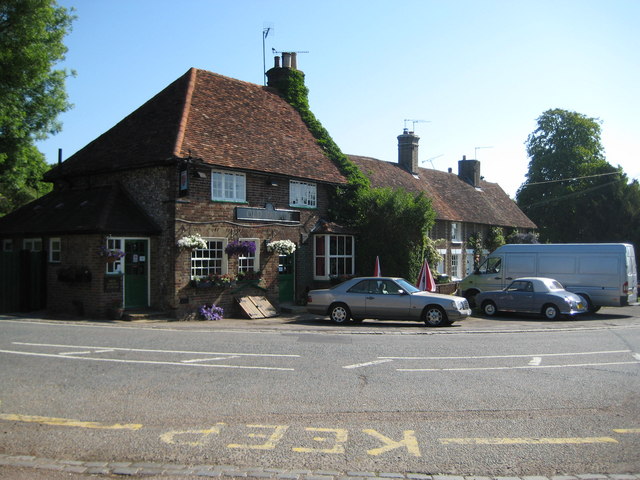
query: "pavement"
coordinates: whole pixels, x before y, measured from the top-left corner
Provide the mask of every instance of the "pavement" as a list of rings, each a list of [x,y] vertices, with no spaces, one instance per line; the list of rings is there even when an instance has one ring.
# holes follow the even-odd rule
[[[27,455],[11,455],[0,452],[0,479],[21,480],[82,480],[90,478],[129,478],[133,479],[152,478],[156,480],[179,480],[208,478],[231,479],[318,480],[640,480],[640,473],[616,474],[580,473],[549,476],[465,476],[400,472],[324,471],[280,469],[226,465],[185,465],[147,462],[141,463],[130,462],[94,461],[89,462],[72,459],[53,459]],[[412,322],[384,322],[370,321],[346,325],[337,325],[320,316],[306,313],[304,307],[289,306],[284,308],[278,316],[260,319],[226,318],[216,321],[197,321],[183,322],[165,318],[109,321],[63,316],[55,316],[40,312],[28,314],[0,315],[0,321],[9,320],[84,322],[127,325],[149,324],[150,328],[205,329],[268,329],[305,331],[338,332],[348,334],[445,334],[485,332],[491,330],[500,333],[546,329],[592,329],[640,326],[640,309],[636,307],[602,309],[600,313],[575,320],[571,319],[553,322],[542,320],[538,317],[498,318],[471,317],[450,327],[440,328],[426,328],[423,324]]]

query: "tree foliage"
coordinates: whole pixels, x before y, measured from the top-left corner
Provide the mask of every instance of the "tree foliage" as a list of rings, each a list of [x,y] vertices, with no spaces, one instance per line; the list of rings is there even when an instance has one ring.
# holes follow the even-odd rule
[[[575,112],[558,109],[545,111],[538,119],[538,127],[527,139],[526,146],[530,161],[526,181],[517,192],[517,204],[539,227],[541,241],[564,242],[578,241],[583,242],[598,241],[610,227],[616,228],[609,220],[614,217],[619,206],[618,200],[626,184],[621,169],[612,167],[605,159],[600,137],[600,121]]]
[[[55,0],[3,0],[0,4],[0,216],[48,191],[51,187],[40,182],[42,175],[48,168],[43,155],[34,146],[35,141],[44,139],[60,130],[61,126],[56,116],[70,108],[65,88],[65,80],[71,73],[63,69],[54,70],[52,66],[64,59],[67,50],[63,42],[64,37],[70,29],[73,18],[65,8],[58,6]]]
[[[415,282],[427,250],[426,235],[428,230],[433,224],[436,215],[431,207],[431,201],[422,194],[415,195],[404,190],[387,188],[374,188],[362,193],[355,208],[354,225],[359,233],[357,268],[362,274],[373,274],[374,260],[379,255],[383,274],[404,277]]]

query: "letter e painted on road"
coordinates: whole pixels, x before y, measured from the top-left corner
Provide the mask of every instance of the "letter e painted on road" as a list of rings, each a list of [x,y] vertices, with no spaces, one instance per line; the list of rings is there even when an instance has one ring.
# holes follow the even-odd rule
[[[266,438],[267,440],[262,444],[230,444],[226,446],[230,448],[265,450],[274,449],[276,445],[282,438],[285,432],[288,428],[288,426],[276,425],[245,425],[250,428],[273,429],[273,433],[267,436],[266,434],[258,433],[250,433],[246,435],[251,438]]]
[[[348,436],[348,431],[345,429],[317,428],[309,427],[304,430],[311,432],[325,432],[332,433],[334,436],[330,438],[318,436],[313,438],[314,441],[319,442],[326,442],[330,441],[334,444],[329,448],[323,448],[325,449],[318,448],[294,447],[292,450],[296,452],[307,453],[344,453],[344,448],[343,444],[346,443]]]
[[[381,447],[372,449],[366,452],[370,455],[376,456],[398,448],[405,447],[409,453],[417,457],[421,456],[418,443],[415,437],[415,432],[411,430],[404,431],[403,434],[404,438],[400,441],[395,441],[387,437],[372,429],[364,429],[363,432],[376,438],[385,444]]]

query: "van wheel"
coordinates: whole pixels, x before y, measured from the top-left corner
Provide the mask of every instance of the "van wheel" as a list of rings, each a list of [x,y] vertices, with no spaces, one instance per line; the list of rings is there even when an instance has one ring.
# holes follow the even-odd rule
[[[595,306],[591,300],[590,297],[584,294],[577,294],[579,295],[584,299],[587,305],[588,314],[589,313],[595,313],[600,310],[601,306]]]
[[[476,307],[476,303],[475,298],[476,296],[479,292],[476,290],[467,290],[463,295],[467,300],[470,308],[474,308]]]
[[[350,318],[350,312],[348,306],[344,304],[340,303],[332,306],[329,312],[330,319],[334,322],[339,324],[343,324],[348,322]]]
[[[498,312],[497,308],[494,302],[489,300],[483,302],[481,309],[484,314],[491,317],[496,315]]]
[[[542,310],[542,314],[549,320],[555,320],[559,318],[560,316],[560,312],[558,308],[554,305],[552,304],[548,304],[544,306]]]
[[[438,327],[448,325],[450,325],[448,318],[444,310],[440,306],[436,305],[430,305],[432,306],[427,306],[423,312],[422,318],[426,326],[431,327]]]

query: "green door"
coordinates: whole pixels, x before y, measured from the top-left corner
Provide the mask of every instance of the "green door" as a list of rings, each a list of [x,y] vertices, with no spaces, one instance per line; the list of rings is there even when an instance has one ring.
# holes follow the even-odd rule
[[[278,278],[279,292],[279,302],[292,302],[294,299],[294,278],[293,255],[279,255],[279,274]]]
[[[125,239],[124,289],[125,295],[124,304],[125,308],[133,308],[148,307],[148,240],[129,240]]]

